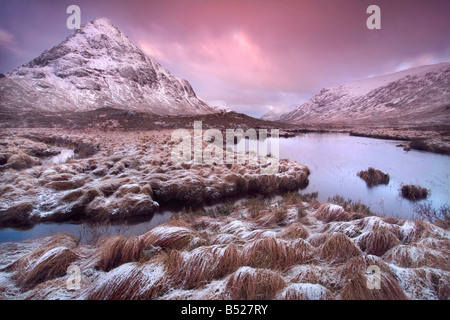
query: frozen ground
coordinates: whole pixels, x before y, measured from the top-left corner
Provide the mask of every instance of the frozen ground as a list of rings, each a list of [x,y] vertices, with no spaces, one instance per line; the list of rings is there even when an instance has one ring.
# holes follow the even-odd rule
[[[305,299],[448,299],[450,291],[449,232],[426,222],[370,216],[332,204],[324,204],[292,194],[278,201],[250,200],[237,205],[224,215],[216,217],[193,214],[178,216],[138,237],[111,236],[91,244],[80,244],[71,235],[57,235],[33,241],[0,244],[0,297],[7,299]],[[70,264],[80,268],[79,290],[68,289],[67,282],[71,275],[65,273]],[[379,268],[379,289],[370,289],[367,283],[373,279],[368,268]]]
[[[236,161],[229,165],[214,163],[196,163],[192,160],[178,163],[172,161],[171,153],[178,142],[171,141],[171,131],[167,130],[142,132],[86,133],[63,130],[23,130],[19,133],[14,130],[5,130],[2,134],[0,177],[0,226],[22,226],[51,221],[90,220],[94,221],[127,219],[153,214],[159,207],[161,203],[176,202],[189,206],[209,201],[219,200],[232,196],[259,193],[267,194],[276,191],[286,191],[306,187],[308,180],[309,170],[306,166],[287,160],[281,160],[278,171],[272,175],[261,175],[261,169],[267,166],[262,159],[249,154],[245,154],[246,164],[240,164]],[[43,159],[60,152],[59,146],[75,150],[75,156],[64,163],[49,163]]]

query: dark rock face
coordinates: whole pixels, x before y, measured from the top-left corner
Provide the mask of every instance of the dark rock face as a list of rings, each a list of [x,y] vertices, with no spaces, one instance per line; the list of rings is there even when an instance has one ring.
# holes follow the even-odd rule
[[[176,77],[155,61],[149,58],[106,18],[99,18],[87,23],[60,44],[44,52],[38,57],[0,79],[0,107],[13,109],[44,109],[50,111],[60,111],[64,110],[83,111],[106,107],[111,107],[123,109],[145,111],[163,115],[177,115],[215,113],[214,109],[197,97],[190,84],[185,80]]]

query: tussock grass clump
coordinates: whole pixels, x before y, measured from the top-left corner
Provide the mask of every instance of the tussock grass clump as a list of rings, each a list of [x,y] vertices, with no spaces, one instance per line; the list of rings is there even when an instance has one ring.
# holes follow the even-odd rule
[[[171,278],[175,285],[180,286],[185,289],[192,289],[203,285],[214,279],[219,279],[226,275],[235,271],[241,264],[241,256],[235,245],[232,244],[224,246],[225,245],[206,246],[200,247],[182,256],[181,262],[177,256],[176,259],[170,258],[177,263],[174,263],[175,268],[168,265],[167,268],[171,269]]]
[[[286,207],[282,205],[282,206],[276,208],[269,211],[260,211],[258,218],[255,222],[257,224],[261,226],[268,227],[282,226],[286,223],[287,213],[287,209]]]
[[[161,295],[167,290],[167,286],[164,280],[164,269],[162,265],[148,264],[140,266],[135,263],[127,263],[105,274],[87,294],[85,299],[92,300],[145,300],[154,299]]]
[[[11,156],[7,161],[6,167],[18,170],[22,170],[28,168],[30,168],[38,163],[35,159],[24,153],[20,152],[19,153]]]
[[[238,236],[231,234],[227,234],[221,233],[212,237],[211,241],[211,245],[229,244],[233,243],[234,244],[242,244],[244,241],[240,238]]]
[[[405,222],[397,218],[393,217],[383,217],[382,220],[387,223],[394,225],[401,225]]]
[[[282,237],[286,239],[300,239],[298,238],[304,239],[308,238],[309,234],[308,230],[300,223],[294,223],[290,225],[287,228],[282,231],[281,236]]]
[[[334,222],[324,225],[324,226],[321,232],[327,233],[338,232],[342,233],[346,235],[351,238],[354,238],[358,236],[362,233],[359,227],[353,223],[351,222]]]
[[[305,254],[299,250],[298,252],[292,247],[288,245],[285,241],[277,239],[273,237],[267,237],[263,239],[257,240],[244,246],[242,254],[243,256],[243,264],[249,266],[258,268],[277,269],[282,270],[293,265],[301,262],[301,260]]]
[[[381,273],[380,285],[380,289],[369,289],[367,283],[369,278],[363,273],[357,273],[352,276],[343,288],[342,295],[342,300],[406,300],[408,299],[396,279],[391,274]]]
[[[179,270],[180,266],[183,261],[183,255],[180,251],[173,249],[169,249],[171,250],[164,251],[153,260],[156,263],[163,263],[165,273],[170,277],[175,276],[173,277],[178,277],[177,272]]]
[[[441,252],[433,250],[425,246],[418,244],[412,245],[401,245],[397,246],[386,252],[383,258],[386,262],[394,263],[395,265],[406,268],[412,268],[427,267],[450,271],[450,262],[448,252],[444,257]]]
[[[370,207],[369,207],[362,203],[361,200],[356,201],[356,202],[350,199],[345,200],[345,198],[339,195],[334,195],[336,196],[330,197],[328,198],[328,202],[331,203],[336,204],[344,208],[345,211],[353,213],[352,217],[351,215],[351,220],[362,218],[361,215],[375,215],[371,212]]]
[[[100,253],[99,267],[104,271],[108,271],[122,264],[139,260],[143,246],[143,241],[140,237],[135,237],[127,238],[121,235],[117,235],[106,239],[99,249]]]
[[[158,246],[167,249],[174,249],[181,250],[187,247],[194,238],[199,237],[193,230],[181,227],[165,225],[161,225],[156,227],[150,231],[145,234],[141,236],[143,240],[145,247]]]
[[[425,238],[431,237],[435,238],[439,238],[442,234],[436,226],[430,223],[423,220],[415,220],[414,223],[413,237],[414,241],[418,241]]]
[[[342,287],[341,283],[341,279],[339,269],[333,266],[320,265],[315,262],[306,264],[293,266],[287,273],[290,276],[289,279],[291,283],[302,283],[319,284],[329,289],[334,291],[338,290]]]
[[[75,190],[71,191],[70,191],[61,198],[62,201],[67,202],[73,202],[77,200],[84,195],[84,191],[80,189]]]
[[[381,256],[389,250],[398,245],[402,243],[399,240],[396,235],[386,229],[380,229],[363,234],[359,237],[358,242],[359,247],[368,254],[372,254],[377,256]]]
[[[270,270],[262,269],[256,269],[248,267],[241,267],[229,277],[226,286],[226,290],[229,294],[232,300],[266,300],[273,299],[278,291],[286,286],[284,279],[277,273]]]
[[[429,194],[430,193],[428,189],[421,187],[417,185],[403,185],[401,188],[401,196],[405,198],[414,201],[414,200],[418,200],[425,199]]]
[[[333,298],[331,292],[326,288],[319,284],[303,283],[293,283],[288,286],[285,289],[280,295],[280,298],[284,300],[329,300]]]
[[[298,240],[294,240],[292,244],[291,244],[294,249],[296,254],[297,264],[302,263],[311,263],[316,261],[316,258],[315,258],[317,250],[306,241],[307,240],[301,239],[296,239]]]
[[[358,256],[354,257],[347,261],[345,265],[341,268],[341,277],[347,279],[351,278],[354,274],[361,273],[365,273],[370,266],[374,265],[379,267],[381,272],[386,273],[393,275],[391,271],[389,266],[379,257],[372,255],[367,255],[363,256]]]
[[[322,245],[330,236],[328,233],[317,233],[312,235],[306,240],[314,247],[318,247]]]
[[[319,208],[313,215],[315,217],[319,220],[326,222],[337,221],[348,221],[350,220],[350,216],[346,211],[345,213],[344,208],[338,205],[334,204],[326,203],[328,204],[322,204]]]
[[[34,207],[32,203],[25,201],[26,202],[21,202],[14,204],[8,208],[4,210],[0,210],[0,225],[16,226],[21,226],[25,225],[32,224],[32,221],[30,221],[31,213],[33,211]]]
[[[44,187],[52,189],[58,191],[71,190],[79,188],[85,184],[85,180],[83,179],[79,179],[75,180],[67,180],[69,181],[64,180],[54,181],[47,183]]]
[[[357,173],[358,176],[366,182],[367,186],[371,187],[374,186],[381,184],[388,184],[390,179],[389,174],[384,173],[380,170],[369,167],[368,170],[363,170]]]
[[[342,263],[347,261],[351,258],[360,255],[360,251],[346,235],[341,233],[333,233],[326,241],[323,245],[321,249],[320,257],[324,260],[328,261],[331,263]]]
[[[419,241],[418,244],[423,245],[429,248],[437,251],[450,252],[450,239],[443,239],[428,237],[430,238],[426,238]]]
[[[67,269],[72,262],[78,259],[78,255],[73,250],[63,246],[56,246],[48,250],[39,249],[19,261],[15,266],[16,273],[13,275],[19,285],[25,292],[38,284],[52,279],[57,278],[66,274]]]

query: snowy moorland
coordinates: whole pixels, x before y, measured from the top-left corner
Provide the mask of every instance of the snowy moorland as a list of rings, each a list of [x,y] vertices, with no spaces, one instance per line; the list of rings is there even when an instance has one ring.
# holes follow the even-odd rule
[[[357,206],[342,206],[315,201],[312,196],[289,193],[280,200],[250,199],[234,206],[221,215],[212,216],[196,212],[172,217],[169,221],[139,236],[125,237],[121,235],[105,237],[94,243],[80,244],[73,235],[60,234],[37,240],[0,244],[0,297],[7,299],[305,299],[448,299],[450,291],[450,232],[421,220],[414,221],[380,217],[369,214]],[[71,275],[65,272],[71,264],[80,269],[79,288],[70,287]],[[368,269],[375,266],[379,271],[380,288],[370,288]]]

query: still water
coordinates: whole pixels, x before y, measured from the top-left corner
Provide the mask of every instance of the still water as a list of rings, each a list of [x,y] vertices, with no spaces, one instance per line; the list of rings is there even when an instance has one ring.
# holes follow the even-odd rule
[[[408,218],[412,217],[413,202],[400,197],[399,190],[402,184],[417,184],[431,190],[431,194],[425,201],[432,201],[434,207],[449,203],[450,187],[450,156],[441,155],[413,150],[407,152],[397,146],[401,141],[384,140],[350,136],[346,134],[322,134],[313,133],[279,140],[280,159],[286,158],[307,165],[311,171],[308,187],[300,192],[319,192],[319,200],[325,202],[331,197],[337,194],[354,201],[359,201],[370,206],[371,210],[381,215]],[[71,233],[85,241],[91,231],[83,224],[55,224],[39,224],[28,230],[18,230],[7,228],[0,230],[0,242],[15,241],[36,238],[62,232]],[[150,220],[132,225],[120,226],[112,226],[102,231],[109,234],[120,233],[126,235],[138,235],[146,232],[158,225],[167,221],[173,212],[165,210],[154,214]],[[390,175],[390,181],[388,185],[381,185],[369,188],[364,181],[356,173],[369,167],[374,167]],[[68,150],[63,155],[69,159],[72,155]],[[238,145],[244,143],[249,141],[241,140]]]
[[[325,201],[337,194],[355,201],[360,200],[378,214],[403,218],[412,218],[413,202],[401,197],[399,191],[402,184],[417,184],[431,190],[431,195],[425,201],[432,201],[434,207],[438,207],[446,203],[450,203],[450,156],[436,154],[413,150],[408,152],[397,146],[401,141],[384,140],[350,136],[346,134],[320,134],[313,133],[291,138],[279,140],[280,159],[286,158],[307,165],[311,171],[309,186],[301,192],[308,192],[319,191],[319,201]],[[391,175],[389,185],[380,185],[369,188],[363,180],[356,175],[361,170],[367,170],[371,166]]]

